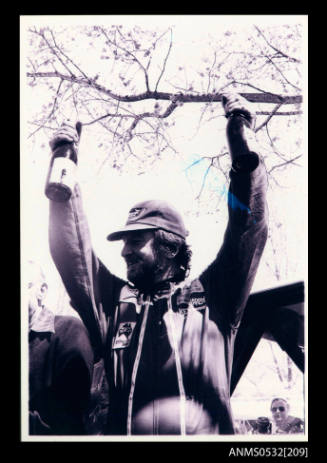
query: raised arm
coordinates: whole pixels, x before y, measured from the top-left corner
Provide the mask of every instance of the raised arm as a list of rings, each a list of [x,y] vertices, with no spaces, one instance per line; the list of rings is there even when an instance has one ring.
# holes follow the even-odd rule
[[[266,171],[262,159],[253,149],[253,127],[255,118],[247,101],[238,95],[230,94],[223,97],[223,103],[228,122],[226,131],[232,163],[230,174],[230,185],[228,193],[228,206],[229,218],[222,246],[216,258],[200,277],[201,282],[205,288],[212,318],[225,330],[236,330],[238,326],[252,286],[267,237],[267,210],[266,201],[267,179]]]
[[[101,356],[103,343],[107,328],[109,313],[104,313],[103,306],[107,308],[112,305],[103,303],[104,298],[113,303],[114,296],[120,286],[120,280],[107,270],[93,252],[88,224],[83,208],[80,187],[75,183],[70,199],[63,201],[50,200],[49,231],[49,238],[50,252],[67,291],[71,299],[71,304],[78,313],[88,330],[93,348],[97,357]],[[50,146],[54,150],[58,142],[69,141],[75,141],[75,148],[78,140],[77,133],[74,127],[65,125],[58,131],[50,142]]]

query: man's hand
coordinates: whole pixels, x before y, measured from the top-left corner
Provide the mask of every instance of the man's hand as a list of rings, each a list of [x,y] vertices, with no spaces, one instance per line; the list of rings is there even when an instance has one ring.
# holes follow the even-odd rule
[[[59,129],[55,132],[52,138],[49,143],[51,149],[53,150],[60,144],[64,142],[73,143],[76,150],[80,139],[82,124],[78,121],[75,126],[69,121],[63,123]]]
[[[233,113],[238,112],[236,113],[244,114],[246,123],[249,128],[253,129],[255,125],[255,121],[256,117],[255,113],[252,108],[252,104],[242,96],[234,92],[226,92],[222,94],[222,104],[227,118]]]

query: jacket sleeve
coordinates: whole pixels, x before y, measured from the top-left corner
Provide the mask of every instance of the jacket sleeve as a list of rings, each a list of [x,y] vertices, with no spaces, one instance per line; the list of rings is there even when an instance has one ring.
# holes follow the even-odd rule
[[[92,249],[90,234],[87,221],[83,210],[80,187],[76,184],[71,200],[64,202],[50,201],[49,230],[49,243],[51,255],[70,298],[72,306],[78,313],[88,330],[96,358],[101,357],[104,341],[116,294],[124,282],[110,273],[96,256]]]
[[[205,290],[211,316],[223,330],[236,330],[239,325],[256,273],[268,234],[266,197],[267,183],[266,169],[263,162],[255,152],[249,152],[244,156],[239,156],[234,152],[232,156],[233,166],[230,175],[230,185],[228,193],[228,208],[229,218],[222,246],[216,258],[200,276],[200,280]]]

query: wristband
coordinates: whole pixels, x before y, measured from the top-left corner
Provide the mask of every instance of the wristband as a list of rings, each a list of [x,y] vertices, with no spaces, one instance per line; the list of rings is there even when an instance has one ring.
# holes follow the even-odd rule
[[[234,117],[239,116],[244,119],[247,123],[247,124],[252,130],[255,127],[256,115],[251,113],[248,111],[236,110],[232,110],[234,111],[227,112],[224,116],[228,119],[230,119]]]

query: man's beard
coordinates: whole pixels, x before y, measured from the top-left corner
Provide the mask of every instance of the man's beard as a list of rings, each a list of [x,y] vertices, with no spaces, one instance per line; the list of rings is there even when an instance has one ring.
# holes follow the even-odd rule
[[[155,262],[151,263],[145,262],[140,260],[127,266],[127,277],[130,282],[134,284],[136,288],[143,291],[152,288],[155,282],[156,271],[157,265]]]
[[[129,262],[129,265],[127,265],[127,277],[130,282],[134,284],[136,288],[143,292],[151,290],[160,278],[158,278],[163,268],[161,260],[159,255],[155,255],[155,260],[152,262],[145,261],[140,259],[136,259]]]

